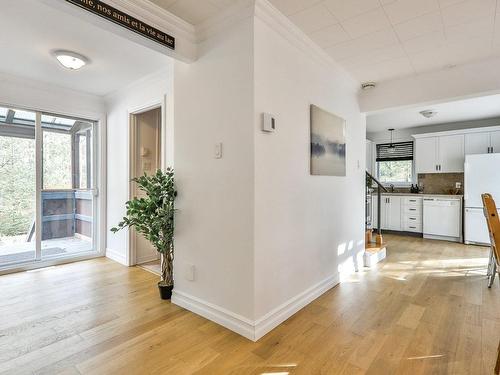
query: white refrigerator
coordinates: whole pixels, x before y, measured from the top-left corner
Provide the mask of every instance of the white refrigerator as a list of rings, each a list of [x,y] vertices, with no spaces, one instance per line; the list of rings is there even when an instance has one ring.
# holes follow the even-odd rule
[[[464,173],[464,186],[465,218],[464,223],[465,239],[465,243],[470,244],[489,244],[490,242],[486,221],[484,215],[481,194],[486,193],[491,193],[497,204],[498,209],[500,205],[500,153],[486,154],[466,155],[465,160]]]

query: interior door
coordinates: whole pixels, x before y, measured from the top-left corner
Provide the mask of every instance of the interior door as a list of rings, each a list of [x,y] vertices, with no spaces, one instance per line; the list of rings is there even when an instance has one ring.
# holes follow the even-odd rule
[[[157,108],[149,111],[134,115],[132,126],[133,141],[131,153],[132,159],[132,177],[154,174],[161,166],[161,109]],[[151,243],[141,235],[133,231],[131,233],[135,251],[136,260],[136,264],[141,264],[158,259],[158,255],[155,249]],[[132,186],[132,195],[136,197],[141,197],[145,193],[138,189],[135,183]]]
[[[490,141],[493,153],[500,153],[500,131],[496,131],[489,133],[490,135]]]
[[[465,135],[465,155],[478,154],[483,154],[488,152],[490,145],[490,133],[486,132],[482,133],[471,133]],[[500,147],[498,148],[499,152],[500,152]],[[500,142],[500,136],[499,139]]]
[[[438,137],[427,137],[425,138],[418,138],[416,141],[416,165],[417,173],[437,173],[438,155]]]
[[[465,159],[464,148],[464,135],[450,135],[448,136],[443,136],[439,137],[439,164],[440,166],[439,171],[442,172],[451,173],[449,172],[459,173],[464,171],[464,163]]]

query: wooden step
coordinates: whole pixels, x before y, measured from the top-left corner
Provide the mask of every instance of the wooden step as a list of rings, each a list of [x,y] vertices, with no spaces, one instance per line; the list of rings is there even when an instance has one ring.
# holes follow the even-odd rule
[[[376,243],[371,242],[365,244],[365,250],[366,252],[375,253],[383,250],[387,248],[387,243],[378,244]]]

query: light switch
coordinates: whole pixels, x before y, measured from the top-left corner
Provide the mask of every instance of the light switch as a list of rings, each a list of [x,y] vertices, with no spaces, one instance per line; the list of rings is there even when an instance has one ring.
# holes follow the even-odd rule
[[[215,153],[214,155],[216,159],[221,159],[223,155],[222,148],[223,147],[222,143],[217,143],[215,146]]]

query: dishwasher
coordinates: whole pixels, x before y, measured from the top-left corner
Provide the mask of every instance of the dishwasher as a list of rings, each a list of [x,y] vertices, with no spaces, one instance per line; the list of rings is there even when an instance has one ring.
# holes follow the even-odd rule
[[[423,200],[423,234],[424,238],[462,242],[462,202],[461,198],[433,197],[425,197]]]

